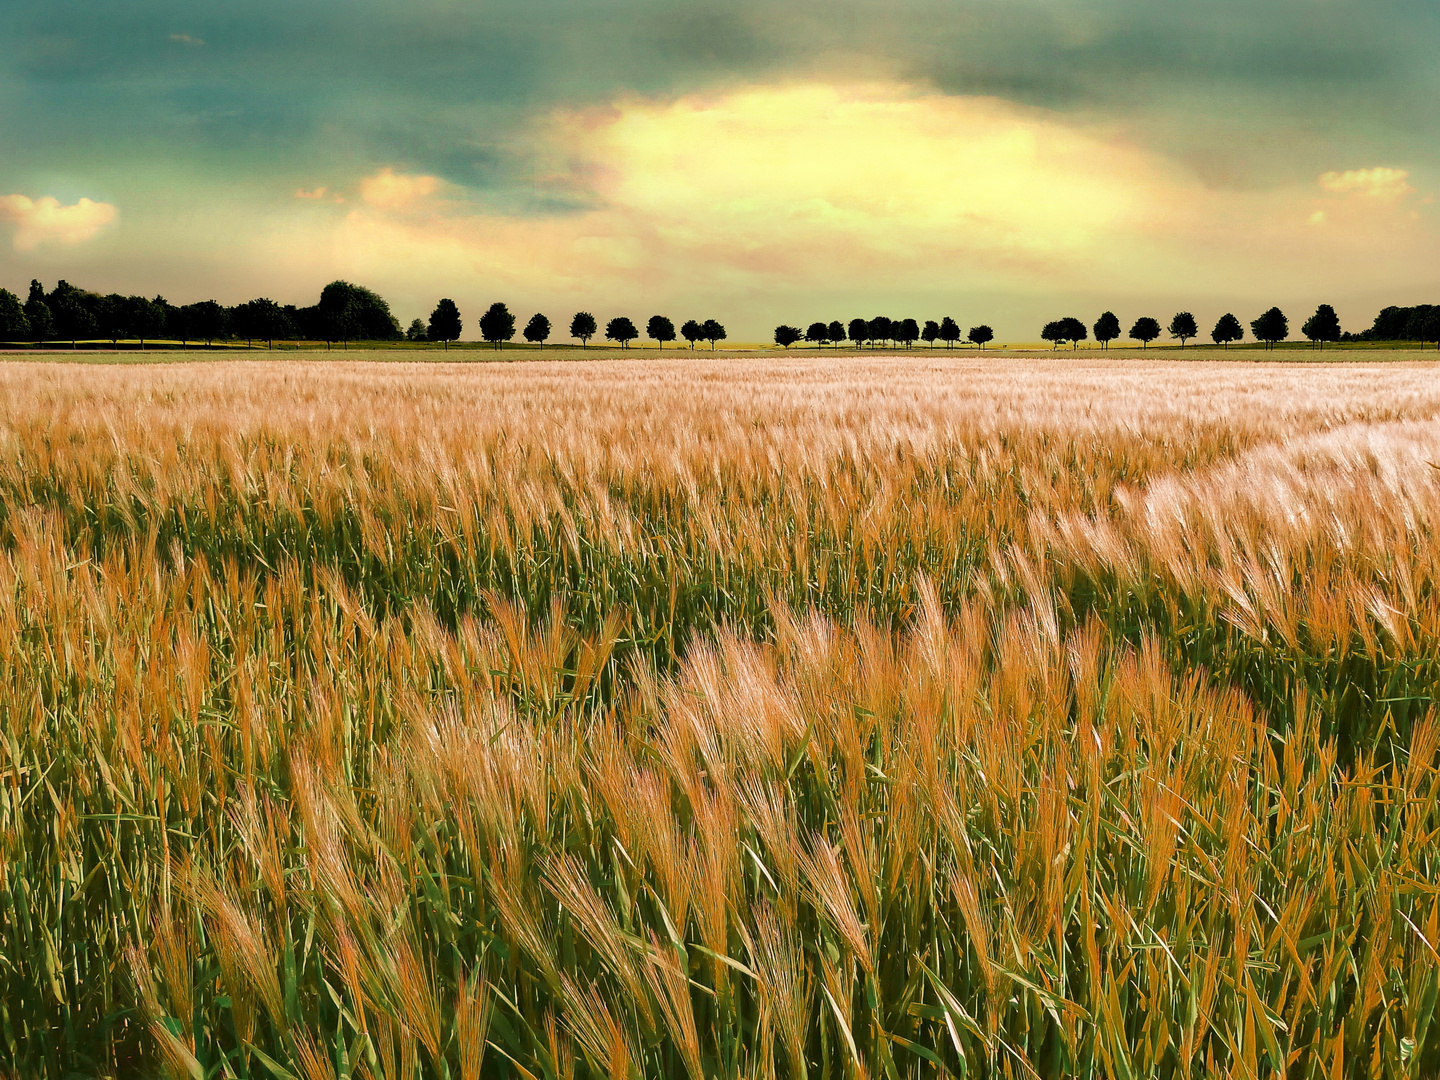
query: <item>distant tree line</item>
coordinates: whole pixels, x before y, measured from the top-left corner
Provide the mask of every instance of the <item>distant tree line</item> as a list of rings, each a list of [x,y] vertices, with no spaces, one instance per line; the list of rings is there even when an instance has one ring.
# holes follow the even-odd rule
[[[963,339],[960,327],[953,317],[947,316],[939,321],[927,320],[922,327],[915,318],[898,319],[877,315],[871,319],[855,318],[846,323],[837,320],[812,322],[804,332],[798,327],[785,324],[776,327],[773,341],[786,348],[803,340],[822,348],[826,345],[838,346],[848,340],[857,347],[889,345],[912,348],[917,340],[923,340],[933,348],[938,340],[950,348]],[[994,338],[993,330],[989,326],[982,325],[970,328],[968,342],[982,347]]]
[[[48,293],[39,281],[31,281],[28,298],[22,303],[15,294],[0,288],[0,341],[64,342],[136,340],[142,344],[162,338],[188,344],[242,339],[248,343],[302,340],[345,344],[352,340],[399,340],[403,334],[386,301],[373,291],[345,281],[334,281],[324,288],[315,306],[282,305],[264,297],[229,307],[210,299],[177,307],[160,295],[153,298],[99,293],[82,289],[62,280]]]
[[[1440,305],[1417,305],[1409,307],[1393,306],[1386,307],[1377,315],[1371,328],[1356,334],[1343,334],[1341,340],[1356,341],[1416,341],[1423,347],[1426,342],[1440,344]]]
[[[1113,312],[1105,311],[1089,329],[1081,319],[1071,316],[1047,322],[1042,329],[1042,339],[1052,344],[1052,349],[1068,342],[1074,349],[1092,333],[1103,349],[1121,336],[1121,322]],[[1342,333],[1339,318],[1331,304],[1320,304],[1316,311],[1302,326],[1302,333],[1314,347],[1323,348],[1325,344],[1351,338]],[[1269,348],[1289,337],[1289,319],[1278,307],[1273,307],[1250,322],[1251,334]],[[1230,343],[1242,341],[1245,335],[1241,321],[1232,313],[1225,313],[1216,323],[1210,334],[1212,342],[1227,347]],[[1196,318],[1189,312],[1178,312],[1172,318],[1168,327],[1169,337],[1179,341],[1182,349],[1189,340],[1197,338],[1200,332]],[[1142,316],[1133,323],[1128,336],[1146,347],[1163,333],[1160,321],[1150,316]],[[1440,321],[1434,327],[1426,326],[1424,332],[1437,331],[1427,340],[1435,340],[1440,334]],[[1390,309],[1386,312],[1421,309]]]
[[[460,338],[463,322],[458,307],[452,299],[440,299],[427,324],[416,318],[405,335],[411,341],[451,342]],[[504,302],[494,302],[479,319],[478,326],[483,340],[498,349],[516,336],[517,320]],[[696,341],[707,340],[714,347],[715,343],[726,339],[726,329],[716,319],[702,321],[690,320],[685,322],[679,332],[693,348]],[[634,321],[624,315],[607,320],[604,336],[624,348],[641,336]],[[599,322],[591,312],[582,311],[574,314],[569,327],[570,338],[581,342],[584,348],[600,332]],[[663,348],[678,337],[673,320],[664,315],[653,315],[646,324],[646,336]],[[535,313],[521,332],[528,343],[543,346],[551,336],[554,326],[544,313]]]
[[[455,300],[442,297],[426,322],[416,318],[403,333],[387,302],[372,290],[340,279],[325,286],[314,306],[281,305],[264,296],[229,307],[211,299],[178,306],[159,296],[152,298],[91,292],[61,280],[48,293],[39,281],[32,281],[26,300],[0,288],[0,342],[138,341],[173,340],[185,344],[243,340],[247,342],[314,341],[345,345],[354,340],[450,343],[461,338],[464,322]],[[849,342],[857,347],[914,347],[916,341],[952,348],[963,340],[982,349],[995,337],[989,325],[972,326],[965,337],[954,317],[924,321],[878,317],[812,322],[805,330],[784,323],[774,329],[774,342],[786,348],[802,341],[821,347]],[[1440,343],[1440,305],[1390,306],[1378,313],[1371,328],[1356,334],[1343,332],[1333,306],[1322,303],[1300,328],[1314,348],[1338,341],[1408,341]],[[1122,323],[1108,310],[1089,326],[1073,315],[1045,323],[1041,337],[1055,347],[1095,339],[1104,349],[1121,337]],[[682,337],[693,350],[697,342],[706,341],[713,347],[727,338],[726,328],[715,319],[687,320],[677,329],[670,317],[654,314],[646,323],[645,336],[662,348]],[[515,337],[518,321],[503,302],[495,302],[479,318],[480,337],[498,349]],[[1249,322],[1250,333],[1270,349],[1290,336],[1289,318],[1276,306]],[[642,335],[630,317],[617,316],[604,323],[605,338],[626,348]],[[1244,341],[1245,327],[1232,312],[1219,318],[1209,336],[1216,345]],[[1201,335],[1197,321],[1190,312],[1177,312],[1169,322],[1168,335],[1182,346]],[[569,325],[570,337],[585,346],[600,333],[600,323],[590,312],[576,312]],[[1155,317],[1143,316],[1134,321],[1127,336],[1146,347],[1166,331]],[[527,342],[543,346],[555,329],[547,316],[536,312],[520,331]]]

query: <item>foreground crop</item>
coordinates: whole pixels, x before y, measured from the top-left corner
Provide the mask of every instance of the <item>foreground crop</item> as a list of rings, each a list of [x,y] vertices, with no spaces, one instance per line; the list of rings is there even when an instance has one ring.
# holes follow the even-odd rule
[[[92,1072],[293,1077],[1028,1075],[1433,1075],[1437,1067],[1437,743],[1433,704],[1440,634],[1434,518],[1440,500],[1440,393],[1430,368],[1094,367],[879,360],[830,365],[562,365],[492,369],[285,365],[124,370],[17,366],[0,371],[0,716],[0,1064],[22,1076]]]

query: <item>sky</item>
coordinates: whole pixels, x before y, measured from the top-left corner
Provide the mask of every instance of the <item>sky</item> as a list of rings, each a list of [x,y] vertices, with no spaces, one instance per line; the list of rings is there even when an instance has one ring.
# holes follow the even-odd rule
[[[1191,309],[1205,328],[1228,309],[1247,321],[1277,303],[1297,322],[1323,301],[1335,305],[1347,329],[1364,329],[1383,305],[1440,302],[1440,3],[1411,0],[574,0],[4,0],[0,13],[0,285],[23,295],[30,278],[171,299],[313,303],[324,283],[342,276],[380,291],[405,323],[453,296],[473,338],[483,308],[502,299],[523,319],[538,309],[562,326],[574,314],[719,318],[734,340],[766,340],[776,324],[887,315],[992,324],[999,340],[1036,341],[1043,320],[1114,310],[1124,322]]]

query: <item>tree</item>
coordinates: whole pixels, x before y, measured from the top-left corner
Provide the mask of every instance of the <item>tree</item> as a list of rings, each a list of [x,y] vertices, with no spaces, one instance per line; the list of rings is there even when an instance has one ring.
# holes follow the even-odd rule
[[[956,321],[951,316],[945,316],[941,321],[939,329],[939,338],[947,344],[947,348],[952,348],[961,338],[961,330]]]
[[[606,323],[606,338],[612,340],[619,341],[623,348],[628,348],[628,341],[638,337],[638,332],[633,322],[627,317],[614,317]]]
[[[266,340],[268,348],[273,349],[273,341],[277,338],[283,338],[293,333],[293,329],[284,309],[276,302],[268,298],[258,298],[241,306],[249,309],[249,324],[246,335],[248,341],[251,336]]]
[[[186,309],[190,314],[190,328],[195,337],[206,341],[207,346],[211,345],[215,339],[225,337],[228,322],[227,311],[214,299],[187,305]]]
[[[515,334],[516,324],[515,317],[503,302],[494,302],[478,322],[484,340],[494,344],[497,350],[502,349],[504,341],[511,340]]]
[[[822,348],[829,338],[829,329],[826,323],[819,320],[810,324],[806,331],[805,336],[805,341],[815,343]]]
[[[897,341],[904,343],[907,349],[913,347],[913,342],[920,337],[920,328],[916,320],[912,318],[907,318],[892,323],[893,333]]]
[[[1072,349],[1077,349],[1079,340],[1087,340],[1089,335],[1088,329],[1081,319],[1074,317],[1067,317],[1061,320],[1061,324],[1064,340],[1072,341]]]
[[[1256,339],[1266,343],[1267,349],[1273,349],[1275,344],[1288,338],[1289,328],[1288,319],[1278,307],[1273,307],[1251,322],[1251,330]]]
[[[691,319],[685,321],[681,328],[681,335],[688,343],[692,351],[697,341],[703,339],[703,328],[697,320]]]
[[[1302,333],[1312,342],[1312,348],[1316,343],[1322,350],[1326,342],[1339,341],[1341,334],[1341,328],[1338,316],[1330,304],[1320,304],[1313,315],[1303,324]]]
[[[774,342],[787,349],[796,342],[804,339],[804,333],[797,327],[783,324],[775,328],[774,335]]]
[[[846,329],[843,323],[838,320],[834,320],[829,323],[827,330],[827,335],[830,342],[837,346],[846,340],[847,336]]]
[[[158,336],[163,330],[165,319],[164,311],[152,301],[142,296],[129,296],[124,302],[129,333],[138,339],[141,349],[145,349],[145,342]]]
[[[1195,317],[1190,312],[1180,312],[1173,317],[1168,329],[1171,337],[1180,339],[1182,350],[1187,340],[1198,336],[1198,327]]]
[[[522,334],[529,343],[542,345],[548,340],[552,330],[550,320],[541,313],[535,313],[528,322]]]
[[[648,337],[658,343],[658,347],[661,351],[667,343],[672,342],[676,339],[676,331],[673,321],[668,317],[660,315],[652,315],[647,322],[646,332]]]
[[[727,335],[725,327],[715,319],[707,319],[702,326],[703,338],[711,343],[713,352],[716,342],[727,339]]]
[[[385,300],[372,290],[338,279],[323,288],[317,308],[318,327],[327,343],[338,339],[347,344],[350,339],[381,341],[399,340],[403,335],[399,325]]]
[[[93,321],[93,327],[90,333],[82,336],[97,335],[112,341],[112,347],[116,347],[120,338],[128,336],[126,319],[125,298],[116,292],[108,295],[97,297],[87,305],[83,305]],[[64,307],[68,310],[71,302],[79,303],[79,292],[63,281],[58,284],[52,300],[52,310]],[[70,336],[62,329],[61,337]],[[69,322],[67,318],[59,321]]]
[[[45,299],[45,292],[39,280],[32,280],[27,300],[24,306],[24,313],[29,324],[31,339],[37,342],[51,340],[55,335],[53,314]]]
[[[420,318],[415,318],[405,332],[405,339],[410,342],[423,342],[428,340],[426,324]]]
[[[596,334],[598,327],[595,317],[590,312],[579,312],[572,319],[569,332],[571,337],[582,341],[582,348],[588,347],[588,340]]]
[[[934,344],[940,337],[940,328],[938,323],[933,320],[927,320],[922,328],[920,336],[933,350]]]
[[[1093,327],[1095,339],[1102,344],[1102,348],[1107,349],[1110,342],[1118,338],[1121,334],[1121,326],[1117,316],[1112,311],[1106,311],[1098,319]]]
[[[236,336],[246,338],[247,348],[253,343],[253,339],[257,337],[264,338],[264,330],[260,327],[261,318],[256,306],[256,301],[249,301],[236,306],[230,312],[230,322],[232,329]]]
[[[1047,322],[1042,329],[1042,340],[1052,343],[1052,350],[1065,338],[1065,328],[1060,320]]]
[[[983,353],[984,345],[993,339],[994,335],[992,328],[983,324],[969,329],[969,340],[979,346]]]
[[[425,330],[425,337],[432,342],[438,341],[443,343],[443,347],[447,352],[449,342],[458,340],[463,330],[463,319],[456,303],[451,298],[441,298],[431,314]]]
[[[1237,317],[1231,313],[1226,313],[1217,322],[1211,333],[1212,340],[1217,344],[1221,344],[1228,349],[1228,344],[1242,340],[1244,336],[1244,331]]]
[[[23,307],[17,295],[0,287],[0,340],[8,342],[18,342],[26,339],[30,332],[30,324]]]
[[[1148,343],[1154,340],[1160,336],[1161,330],[1158,320],[1148,316],[1138,318],[1132,326],[1129,333],[1131,339],[1141,341],[1144,348],[1148,348]]]
[[[858,347],[863,348],[864,344],[869,338],[869,321],[862,319],[856,318],[849,321],[848,329],[848,338]]]
[[[50,306],[54,317],[55,331],[58,337],[63,340],[72,340],[72,349],[76,347],[79,338],[92,338],[99,332],[96,318],[80,301],[77,290],[72,289],[61,292],[57,286],[58,298],[54,299]]]
[[[1420,343],[1423,351],[1423,340],[1430,340],[1437,343],[1437,348],[1440,348],[1440,313],[1429,315],[1421,324],[1420,331],[1422,336]]]
[[[876,316],[869,321],[868,329],[870,341],[883,342],[890,340],[894,331],[894,323],[889,317],[881,316]]]

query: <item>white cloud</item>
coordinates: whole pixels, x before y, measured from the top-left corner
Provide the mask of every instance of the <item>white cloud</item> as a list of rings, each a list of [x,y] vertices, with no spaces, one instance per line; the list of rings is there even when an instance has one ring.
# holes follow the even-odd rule
[[[44,244],[51,243],[69,246],[87,242],[117,218],[118,210],[114,205],[82,198],[72,205],[62,205],[57,198],[48,196],[35,199],[19,194],[0,196],[0,220],[13,222],[17,226],[13,241],[16,251],[31,251]]]
[[[1375,167],[1364,169],[1325,172],[1318,179],[1319,185],[1325,191],[1332,194],[1356,194],[1385,199],[1396,199],[1413,192],[1413,188],[1408,184],[1409,173],[1405,170],[1386,167]]]
[[[385,167],[375,174],[365,178],[360,183],[361,196],[369,205],[385,210],[403,210],[440,190],[440,181],[437,177],[425,175],[398,174],[390,167]]]
[[[169,35],[168,40],[173,43],[185,45],[193,47],[201,47],[206,44],[205,40],[185,33],[174,33]]]

